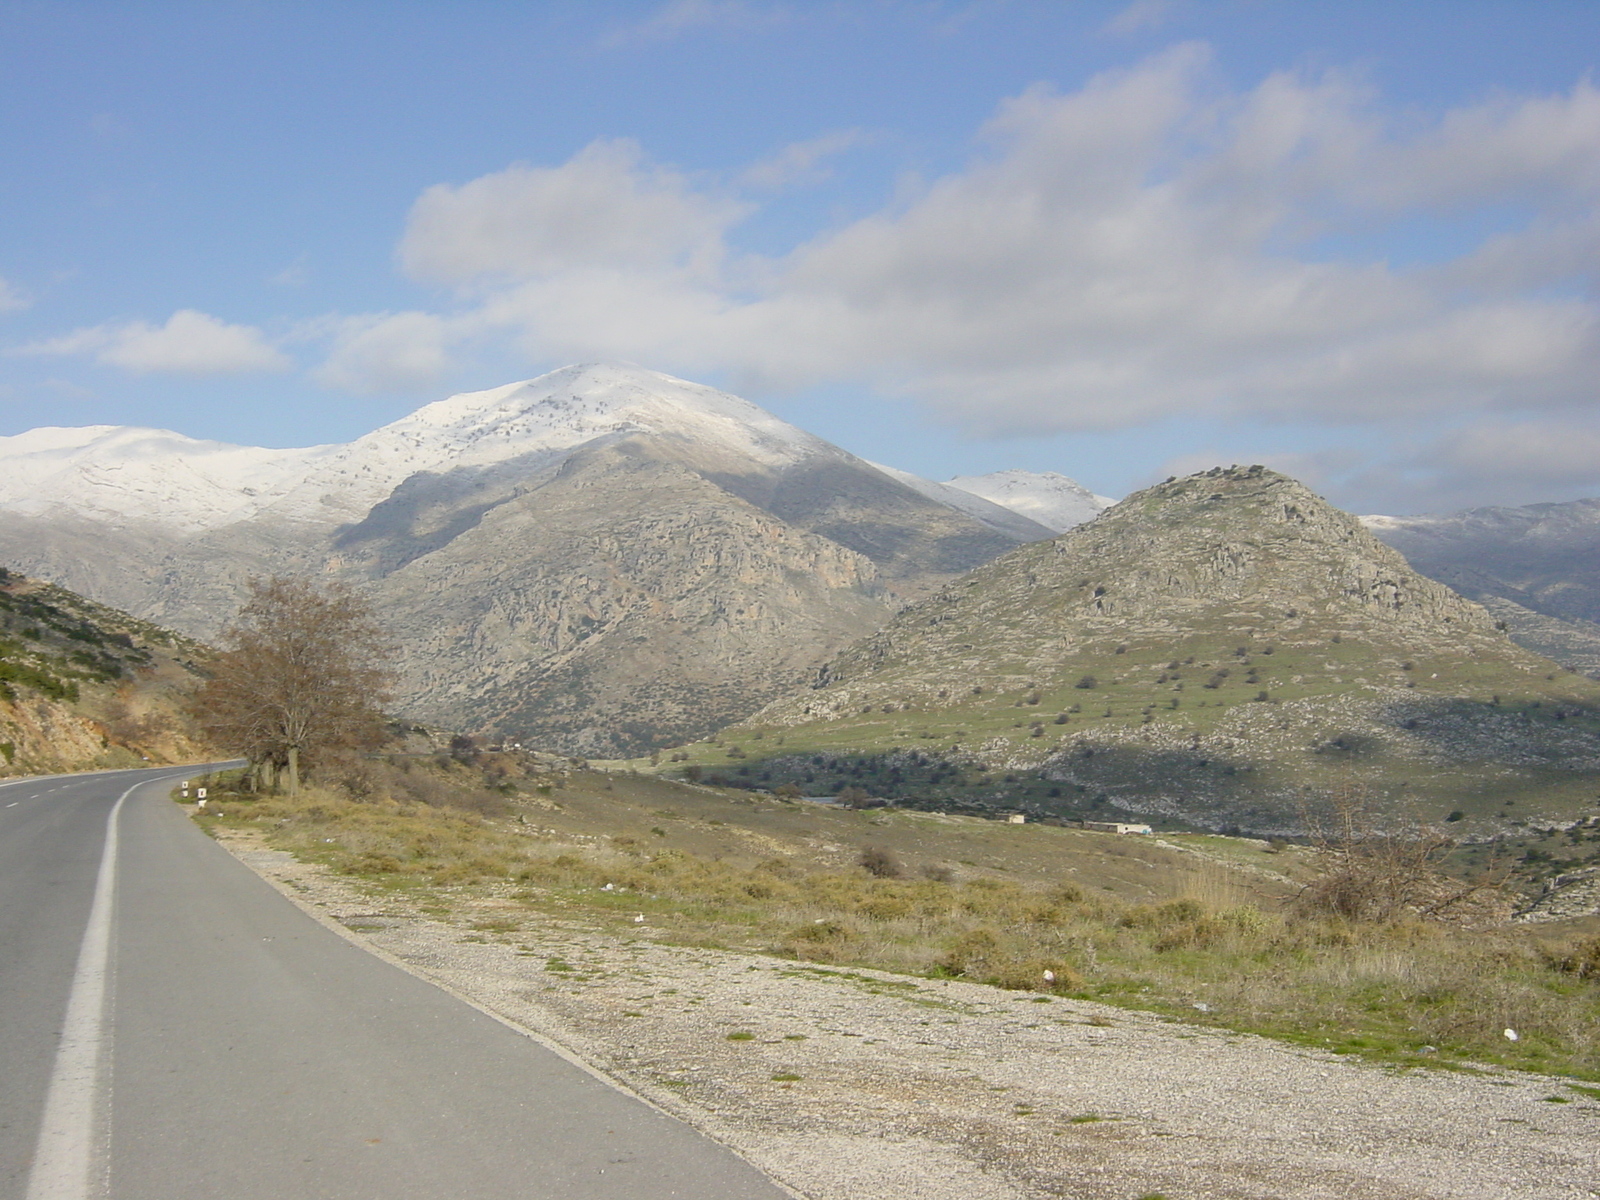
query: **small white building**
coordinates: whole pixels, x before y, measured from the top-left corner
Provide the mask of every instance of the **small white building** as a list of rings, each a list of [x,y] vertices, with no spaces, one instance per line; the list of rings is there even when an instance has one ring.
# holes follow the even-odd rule
[[[1009,814],[1006,819],[1009,824],[1023,824],[1027,821],[1024,814]]]
[[[1147,824],[1141,824],[1109,822],[1083,821],[1083,827],[1087,830],[1120,834],[1149,834],[1153,832],[1152,827]]]

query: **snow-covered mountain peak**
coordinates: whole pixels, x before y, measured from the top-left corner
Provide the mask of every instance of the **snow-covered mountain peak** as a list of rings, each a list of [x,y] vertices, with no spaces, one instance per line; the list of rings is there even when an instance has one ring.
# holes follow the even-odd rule
[[[257,517],[322,524],[358,521],[410,476],[515,462],[519,471],[553,464],[594,441],[637,433],[685,444],[701,462],[722,460],[736,470],[753,465],[779,470],[818,456],[839,456],[845,452],[732,394],[629,364],[586,363],[568,366],[530,380],[449,396],[344,445],[279,450],[204,441],[161,430],[116,426],[38,429],[0,440],[0,509],[29,514],[64,511],[111,524],[154,523],[184,536]],[[885,467],[886,473],[927,496],[1025,540],[1087,520],[1109,504],[1059,475],[1012,471],[936,484]]]
[[[966,514],[998,531],[1007,533],[1024,541],[1038,540],[1055,531],[1015,510],[949,484],[935,482],[881,463],[869,463],[872,467],[929,499]]]
[[[416,469],[430,469],[424,460],[437,455],[440,464],[477,465],[535,451],[570,449],[604,435],[638,432],[685,438],[702,445],[722,446],[771,465],[783,465],[829,449],[826,442],[780,420],[751,402],[715,389],[635,366],[618,364],[577,364],[522,382],[477,392],[462,393],[431,404],[350,444],[365,454],[391,448]]]
[[[681,439],[704,449],[721,449],[768,466],[786,465],[832,449],[829,444],[728,393],[630,365],[577,364],[526,381],[447,397],[355,440],[314,465],[302,483],[273,506],[273,514],[290,519],[355,520],[412,474],[466,467],[486,467],[511,460],[556,461],[576,448],[601,438],[638,433]]]
[[[947,485],[1003,506],[1059,533],[1092,519],[1115,502],[1112,498],[1096,495],[1070,479],[1055,472],[1033,472],[1017,468],[977,476],[959,476],[947,481]]]
[[[682,440],[775,467],[831,451],[831,446],[734,395],[630,365],[578,364],[518,383],[447,397],[344,445],[278,450],[204,441],[168,431],[125,426],[47,427],[0,439],[0,509],[30,514],[64,510],[110,523],[153,522],[185,535],[265,514],[285,519],[336,522],[358,519],[410,475],[544,457],[552,461],[597,438],[638,432]]]

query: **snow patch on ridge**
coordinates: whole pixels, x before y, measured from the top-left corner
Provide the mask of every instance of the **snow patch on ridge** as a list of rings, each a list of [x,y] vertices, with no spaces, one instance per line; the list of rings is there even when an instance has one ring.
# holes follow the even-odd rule
[[[1034,472],[1018,469],[1011,469],[978,476],[957,476],[942,486],[979,497],[1009,509],[1059,533],[1090,520],[1115,503],[1114,499],[1094,494],[1071,479],[1054,472]]]
[[[65,510],[116,526],[149,521],[185,534],[223,525],[255,514],[298,483],[313,463],[338,447],[316,447],[286,450],[248,447],[190,438],[181,434],[149,428],[104,425],[78,428],[44,427],[0,439],[0,509],[32,515]]]
[[[578,364],[526,381],[477,392],[458,394],[426,406],[343,447],[313,467],[302,484],[272,508],[273,514],[292,519],[356,520],[415,472],[486,466],[539,453],[554,457],[609,435],[644,433],[683,440],[701,447],[720,447],[767,466],[780,467],[833,450],[828,444],[732,394],[631,365]]]
[[[1009,506],[1000,504],[960,488],[931,481],[916,475],[877,462],[870,465],[928,499],[966,514],[993,528],[1021,536],[1026,540],[1037,540],[1049,532],[1059,532]]]

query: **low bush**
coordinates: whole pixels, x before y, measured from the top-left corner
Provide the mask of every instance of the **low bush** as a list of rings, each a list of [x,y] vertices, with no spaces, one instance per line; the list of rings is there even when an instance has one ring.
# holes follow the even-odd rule
[[[893,851],[881,846],[868,846],[863,848],[859,858],[859,864],[872,876],[880,878],[899,878],[905,874],[903,865]]]

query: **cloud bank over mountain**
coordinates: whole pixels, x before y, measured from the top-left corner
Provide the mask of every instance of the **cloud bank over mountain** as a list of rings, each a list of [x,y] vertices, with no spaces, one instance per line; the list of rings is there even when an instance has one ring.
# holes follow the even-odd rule
[[[1600,494],[1600,420],[1592,387],[1600,361],[1600,92],[1562,50],[1592,44],[1575,23],[1530,17],[1514,29],[1442,6],[1420,17],[1363,16],[1364,38],[1339,43],[1311,12],[1284,17],[1280,39],[1246,23],[1155,0],[1061,13],[812,10],[725,0],[676,0],[640,13],[551,30],[544,68],[501,83],[537,94],[548,108],[466,112],[454,140],[438,137],[460,89],[417,97],[418,136],[391,153],[412,166],[383,188],[359,195],[332,175],[284,211],[302,214],[272,246],[261,210],[202,257],[207,268],[260,243],[259,261],[225,268],[272,290],[203,285],[158,263],[127,272],[140,286],[64,314],[80,265],[1,269],[0,306],[18,379],[4,395],[45,408],[40,396],[128,396],[154,411],[197,381],[226,380],[232,404],[295,411],[377,408],[580,360],[631,361],[749,393],[805,422],[838,403],[852,410],[829,434],[896,427],[862,453],[893,458],[907,436],[925,446],[922,475],[980,472],[1019,461],[1004,445],[1049,438],[1029,469],[1063,469],[1111,492],[1216,463],[1270,462],[1354,506],[1400,512]],[[310,239],[336,213],[346,225],[318,252]],[[271,429],[259,439],[287,443],[302,435]]]
[[[1492,424],[1454,430],[1416,446],[1441,494],[1482,469],[1471,448],[1504,425],[1525,445],[1586,437],[1600,350],[1600,314],[1589,291],[1600,256],[1600,92],[1585,81],[1562,95],[1498,98],[1424,120],[1394,115],[1353,75],[1277,72],[1243,93],[1216,83],[1203,45],[1184,45],[1064,94],[1040,87],[1006,101],[982,130],[965,168],[909,187],[891,203],[772,257],[739,251],[738,228],[755,207],[729,184],[655,163],[633,142],[597,141],[559,167],[514,166],[459,185],[437,184],[417,199],[398,256],[413,278],[453,288],[455,304],[439,318],[439,338],[508,337],[533,358],[626,357],[678,370],[727,372],[753,389],[796,388],[849,379],[916,400],[979,436],[1121,428],[1183,415],[1241,420],[1390,425],[1467,418]],[[1421,221],[1434,226],[1431,255],[1389,259],[1391,231]],[[335,377],[362,386],[342,344]]]

